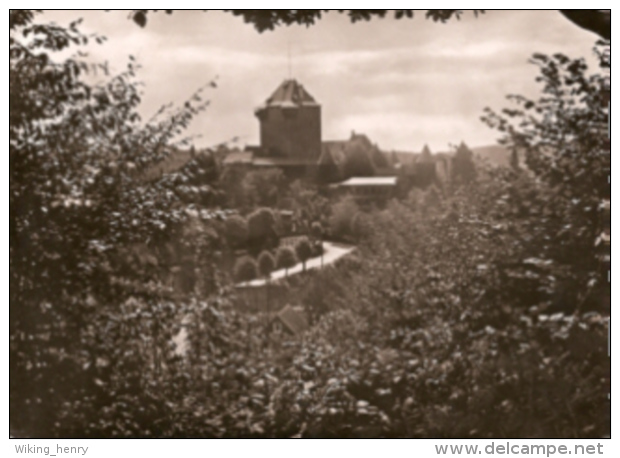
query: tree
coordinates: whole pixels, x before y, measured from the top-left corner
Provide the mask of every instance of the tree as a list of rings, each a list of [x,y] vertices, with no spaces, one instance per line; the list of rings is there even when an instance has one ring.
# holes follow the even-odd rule
[[[473,158],[473,152],[462,141],[456,150],[453,159],[453,165],[451,171],[451,179],[458,183],[466,184],[475,179],[476,174],[476,170]]]
[[[334,237],[346,237],[351,234],[351,223],[354,216],[360,211],[358,206],[352,196],[345,196],[334,205],[332,209],[332,214],[329,220],[331,233]]]
[[[291,184],[288,194],[292,203],[292,209],[294,212],[295,223],[301,227],[303,233],[307,233],[311,230],[310,226],[315,222],[320,222],[326,219],[329,213],[329,201],[318,193],[316,189],[298,180]]]
[[[288,276],[288,269],[296,265],[298,261],[295,251],[289,247],[283,247],[278,250],[276,256],[276,264],[279,269],[285,268],[285,275]]]
[[[561,186],[565,192],[577,198],[585,195],[600,197],[608,192],[607,175],[610,161],[606,134],[608,115],[607,105],[603,101],[608,88],[604,74],[587,74],[588,68],[583,58],[573,59],[561,54],[550,56],[535,53],[530,62],[538,67],[540,72],[537,81],[543,85],[541,98],[532,100],[520,95],[510,95],[506,98],[516,106],[496,112],[487,107],[482,120],[502,133],[501,143],[511,148],[524,152],[527,167],[554,186]],[[608,67],[608,44],[599,41],[595,49],[603,68]]]
[[[277,239],[276,219],[273,211],[267,208],[261,208],[251,213],[248,217],[248,232],[249,242],[253,247],[255,249],[261,249],[270,240]]]
[[[578,26],[584,29],[595,33],[605,40],[611,40],[611,10],[559,10],[566,18]]]
[[[275,261],[271,253],[267,251],[262,251],[258,258],[258,271],[262,277],[269,278],[275,267]]]
[[[368,236],[371,232],[370,218],[363,212],[359,211],[352,217],[350,225],[351,227],[351,233],[358,241]]]
[[[295,247],[295,251],[298,259],[303,263],[303,271],[306,272],[306,262],[312,255],[312,248],[307,238],[305,238],[298,242],[298,243]]]
[[[518,171],[520,168],[519,155],[517,150],[513,148],[510,154],[509,164],[512,169]]]
[[[360,176],[375,176],[375,167],[371,158],[371,153],[374,147],[372,145],[365,136],[359,135],[351,139],[347,144],[345,148],[345,158],[342,166],[343,170],[343,174],[345,178]]]
[[[252,209],[252,202],[247,194],[245,188],[239,184],[243,183],[248,173],[246,170],[241,167],[230,166],[232,167],[225,167],[220,178],[220,184],[224,192],[228,206],[231,208],[235,208],[241,211],[247,211]]]
[[[311,234],[315,241],[318,241],[320,250],[321,260],[321,267],[323,267],[323,263],[324,255],[323,245],[324,229],[320,222],[316,221],[311,224]]]
[[[136,109],[141,99],[135,79],[136,66],[131,57],[126,72],[109,78],[101,66],[92,67],[78,57],[64,58],[60,53],[91,40],[102,42],[102,37],[81,34],[78,21],[66,27],[37,22],[33,11],[10,11],[10,121],[9,132],[10,196],[10,402],[11,430],[30,437],[53,437],[77,431],[80,436],[105,435],[103,421],[99,421],[101,410],[116,411],[123,403],[128,416],[133,416],[147,400],[134,389],[161,376],[163,364],[173,367],[170,341],[180,318],[174,297],[161,279],[157,259],[152,258],[158,247],[179,236],[188,215],[187,208],[165,179],[147,183],[139,179],[140,174],[162,160],[188,123],[207,106],[198,93],[179,108],[163,109],[150,122],[142,123]],[[102,83],[89,85],[83,78],[86,72],[97,72]],[[114,427],[117,433],[127,426],[121,422]],[[125,434],[137,431],[128,425]],[[213,214],[206,210],[203,216],[211,218]]]
[[[244,246],[248,240],[248,224],[245,218],[239,215],[234,215],[226,219],[225,226],[226,236],[231,247],[236,248]]]
[[[239,259],[236,263],[234,269],[234,276],[236,281],[241,282],[245,282],[253,280],[258,277],[258,268],[255,260],[248,256],[246,256]]]
[[[321,19],[322,15],[333,10],[227,10],[234,15],[243,17],[244,21],[253,25],[260,32],[267,30],[272,30],[279,26],[297,24],[309,26],[313,25],[316,21]],[[559,10],[562,15],[579,27],[597,34],[604,39],[609,40],[611,33],[611,10]],[[337,10],[342,14],[347,14],[353,23],[374,18],[383,18],[388,14],[388,10]],[[445,23],[454,18],[459,20],[464,10],[427,10],[425,17],[436,22]],[[142,27],[146,26],[148,10],[133,10],[132,17],[135,23]],[[412,19],[417,11],[411,10],[394,10],[395,19],[407,18]],[[483,10],[472,10],[475,17],[486,12]],[[166,10],[166,14],[171,14],[173,10]]]
[[[316,221],[311,224],[311,228],[310,232],[312,236],[315,240],[322,240],[324,231],[323,227],[321,223],[317,221]]]
[[[555,202],[554,214],[564,219],[565,227],[557,234],[571,247],[562,253],[566,262],[571,262],[582,271],[579,279],[584,285],[589,283],[588,273],[597,269],[592,244],[600,231],[597,209],[610,190],[607,179],[610,168],[610,152],[606,134],[608,115],[607,105],[602,102],[608,89],[604,75],[599,73],[589,74],[584,58],[573,59],[561,54],[550,56],[535,53],[530,62],[539,67],[540,75],[536,80],[543,85],[541,97],[535,101],[519,95],[509,95],[508,99],[517,107],[503,109],[500,114],[487,107],[482,119],[490,126],[499,130],[504,135],[500,141],[511,149],[523,152],[527,168],[555,190]],[[603,68],[608,66],[608,44],[599,41],[595,49]]]
[[[271,253],[267,251],[263,251],[258,258],[258,270],[261,276],[267,279],[266,286],[266,301],[267,303],[268,319],[270,314],[270,299],[269,294],[270,284],[269,280],[271,275],[275,268],[275,261]]]
[[[251,202],[253,207],[268,207],[277,206],[280,196],[283,191],[284,181],[284,172],[280,169],[269,169],[267,170],[258,170],[250,171],[245,177],[241,185],[248,202]]]

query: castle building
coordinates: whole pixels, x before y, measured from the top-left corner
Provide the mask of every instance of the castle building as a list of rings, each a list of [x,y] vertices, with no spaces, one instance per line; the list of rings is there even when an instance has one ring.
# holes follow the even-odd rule
[[[310,163],[316,164],[321,154],[321,107],[302,85],[295,80],[285,80],[267,100],[263,105],[256,109],[255,113],[260,122],[260,148],[257,155],[266,157],[287,159],[291,162]]]
[[[284,171],[289,178],[302,178],[321,183],[333,183],[355,175],[370,176],[377,174],[386,175],[386,166],[388,162],[378,147],[372,144],[365,135],[352,133],[350,139],[342,141],[323,141],[321,129],[321,106],[300,83],[293,79],[289,79],[282,82],[269,98],[254,111],[260,125],[260,145],[247,147],[245,151],[230,152],[224,161],[224,166],[234,166],[248,169],[279,168]]]

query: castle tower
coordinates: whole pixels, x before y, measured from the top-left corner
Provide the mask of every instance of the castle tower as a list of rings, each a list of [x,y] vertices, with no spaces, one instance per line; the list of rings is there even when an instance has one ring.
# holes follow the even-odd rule
[[[284,81],[266,101],[263,105],[256,109],[255,113],[260,122],[260,156],[286,158],[291,160],[308,163],[317,161],[321,153],[321,107],[307,91],[295,79],[289,79]]]

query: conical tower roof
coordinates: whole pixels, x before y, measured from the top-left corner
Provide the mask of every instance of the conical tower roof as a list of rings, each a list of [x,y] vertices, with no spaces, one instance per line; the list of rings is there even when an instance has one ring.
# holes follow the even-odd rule
[[[288,107],[309,106],[315,106],[319,105],[303,86],[294,79],[286,79],[265,102],[260,108],[264,108],[272,106]]]

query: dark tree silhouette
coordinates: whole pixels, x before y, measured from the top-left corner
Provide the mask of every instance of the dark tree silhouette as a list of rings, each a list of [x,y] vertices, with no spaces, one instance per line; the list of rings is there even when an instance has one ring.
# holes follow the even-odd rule
[[[262,248],[268,240],[277,237],[276,224],[276,220],[273,211],[268,208],[261,208],[248,215],[248,221],[249,243],[253,245],[253,248]]]
[[[389,15],[389,10],[224,10],[242,18],[245,22],[251,24],[260,32],[267,30],[274,30],[277,26],[298,24],[309,26],[314,25],[326,13],[333,11],[347,15],[352,23],[385,17]],[[595,33],[604,39],[609,40],[611,33],[611,15],[610,10],[557,10],[567,19],[582,29]],[[459,19],[467,10],[426,10],[425,18],[437,22],[445,23],[452,19]],[[133,10],[131,16],[134,22],[143,28],[146,24],[149,10]],[[417,12],[413,10],[393,10],[393,17],[397,19],[407,18],[412,19]],[[476,16],[485,13],[485,10],[468,10]],[[166,14],[171,14],[174,10],[165,10]],[[150,10],[155,13],[158,10]]]
[[[258,269],[259,273],[262,277],[266,278],[266,299],[268,315],[270,314],[270,299],[269,295],[270,289],[270,284],[269,280],[271,276],[271,274],[275,268],[275,262],[274,258],[269,251],[263,251],[258,258]]]
[[[298,259],[302,262],[303,266],[303,271],[306,272],[306,261],[311,257],[312,253],[312,248],[310,243],[307,239],[303,239],[296,245],[295,249]]]
[[[234,215],[228,218],[227,217],[225,224],[226,236],[231,247],[236,248],[240,247],[246,244],[248,240],[248,224],[246,220],[242,216]]]
[[[258,258],[258,269],[261,276],[268,278],[271,274],[275,268],[275,261],[272,255],[267,251],[262,251]]]
[[[298,261],[295,251],[289,247],[284,247],[277,250],[276,261],[277,267],[280,269],[284,268],[286,276],[288,276],[288,269],[294,266]]]

